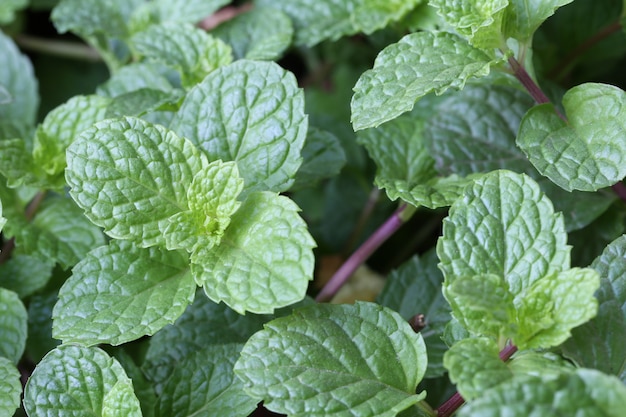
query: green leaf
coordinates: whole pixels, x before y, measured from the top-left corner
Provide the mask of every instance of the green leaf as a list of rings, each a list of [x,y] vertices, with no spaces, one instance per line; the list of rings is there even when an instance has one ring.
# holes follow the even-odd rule
[[[62,174],[66,167],[66,149],[80,133],[99,121],[104,119],[110,100],[96,95],[89,96],[75,96],[62,105],[48,113],[42,124],[37,129],[34,142],[33,157],[33,163],[50,176],[56,176]]]
[[[436,112],[426,123],[424,129],[424,140],[430,155],[434,158],[437,171],[443,175],[457,174],[463,176],[478,172],[487,172],[498,169],[506,169],[530,174],[534,170],[524,155],[515,145],[515,140],[522,117],[535,102],[525,93],[511,87],[496,85],[469,85],[462,91],[452,95],[437,106]]]
[[[451,0],[431,0],[429,4],[438,9],[438,13],[444,18],[446,22],[456,29],[457,32],[465,37],[475,46],[479,48],[496,48],[500,47],[504,44],[504,40],[501,34],[501,28],[504,14],[510,0],[481,0],[475,1]]]
[[[4,101],[0,105],[0,121],[20,121],[28,125],[32,125],[35,121],[36,114],[39,102],[38,92],[37,94],[38,84],[34,76],[32,65],[26,56],[22,55],[13,41],[3,33],[0,33],[0,53],[3,63],[0,67],[0,84],[5,90],[5,99],[10,98],[9,102]]]
[[[26,309],[16,293],[0,287],[0,333],[2,337],[0,340],[0,357],[4,357],[10,360],[16,365],[20,359],[24,351],[27,337],[27,313]]]
[[[223,6],[228,4],[229,0],[154,0],[145,6],[151,13],[155,15],[157,22],[188,23],[197,23],[203,19],[208,17]]]
[[[451,305],[455,316],[468,330],[493,337],[502,342],[510,337],[521,349],[556,346],[564,341],[572,328],[585,322],[596,314],[597,304],[592,294],[599,284],[597,273],[589,269],[569,269],[569,248],[566,244],[566,235],[561,214],[555,214],[551,203],[541,192],[537,184],[527,176],[505,171],[496,171],[486,175],[465,189],[463,197],[453,204],[448,218],[444,220],[443,237],[439,240],[437,249],[445,279],[443,290],[445,297]]]
[[[271,313],[277,308],[289,305],[301,300],[305,295],[309,281],[312,277],[314,263],[313,248],[315,243],[310,235],[304,222],[298,215],[299,208],[288,198],[268,192],[257,192],[249,195],[234,215],[219,245],[213,248],[198,247],[191,257],[191,269],[197,283],[202,286],[209,297],[216,302],[223,301],[237,312]]]
[[[66,345],[62,345],[45,356],[35,369],[26,386],[24,396],[24,406],[29,416],[41,415],[54,416],[79,415],[100,415],[104,417],[141,417],[141,412],[139,403],[133,391],[132,381],[128,378],[120,364],[100,349]]]
[[[3,217],[2,216],[2,202],[0,199],[0,232],[6,223],[7,219]]]
[[[28,5],[28,0],[4,0],[0,6],[0,24],[7,24],[12,22],[15,18],[15,12],[16,12],[24,8]],[[12,414],[12,411],[8,414]]]
[[[181,101],[184,94],[182,90],[174,89],[168,92],[160,90],[148,88],[143,88],[119,95],[112,99],[110,104],[107,109],[106,114],[106,118],[112,118],[124,116],[142,116],[150,112],[164,110],[174,111],[178,110],[178,102]]]
[[[217,304],[209,300],[205,295],[198,292],[194,302],[173,325],[168,325],[154,335],[150,340],[143,367],[144,372],[155,385],[158,393],[162,391],[163,385],[172,373],[186,357],[209,346],[214,345],[245,343],[252,334],[261,329],[263,324],[268,320],[266,316],[252,314],[240,315],[223,304]]]
[[[245,58],[255,60],[274,60],[280,58],[284,51],[290,46],[294,31],[292,22],[286,14],[279,10],[271,8],[257,7],[221,24],[210,33],[232,46],[233,53],[236,59]]]
[[[557,9],[572,2],[574,0],[508,0],[509,4],[504,13],[503,26],[503,34],[507,37],[512,37],[524,43],[531,41],[534,33],[539,27],[548,17],[552,16]]]
[[[497,63],[483,51],[473,47],[459,36],[445,32],[418,32],[403,37],[400,41],[385,48],[377,57],[373,68],[362,74],[354,88],[355,93],[351,103],[353,129],[358,130],[377,126],[411,110],[418,99],[431,92],[441,94],[450,88],[462,89],[468,79],[472,77],[482,77],[489,74],[491,65]]]
[[[28,343],[26,347],[26,351],[29,358],[35,362],[39,362],[48,352],[60,344],[60,341],[52,338],[52,311],[57,299],[57,290],[51,291],[52,292],[35,294],[30,298],[28,308]]]
[[[142,0],[112,0],[108,1],[92,0],[61,0],[53,10],[51,16],[52,21],[59,33],[63,33],[71,31],[85,37],[89,37],[97,34],[101,34],[118,38],[125,38],[128,34],[127,22],[133,10],[140,4]]]
[[[580,366],[594,368],[606,373],[615,375],[626,383],[626,236],[623,235],[606,247],[603,253],[593,262],[592,266],[601,276],[600,288],[596,294],[599,305],[598,313],[595,318],[572,331],[572,337],[562,346],[563,354],[572,360]]]
[[[415,395],[416,384],[423,378],[427,361],[425,345],[420,335],[415,333],[404,319],[394,312],[376,304],[358,302],[354,305],[318,305],[296,311],[290,316],[269,322],[247,342],[235,367],[235,374],[243,380],[248,394],[263,399],[265,407],[273,411],[294,416],[317,415],[390,417],[423,399],[426,393]]]
[[[304,113],[304,97],[293,74],[286,71],[273,62],[239,60],[230,65],[217,69],[189,92],[171,126],[181,135],[188,138],[205,151],[210,160],[237,161],[240,173],[245,181],[245,192],[269,190],[279,192],[287,190],[291,185],[302,160],[300,156],[307,130],[307,119]]]
[[[546,377],[538,376],[520,376],[487,391],[483,395],[462,408],[459,413],[459,417],[495,417],[504,415],[511,417],[574,415],[578,417],[620,417],[623,413],[623,408],[626,404],[626,388],[617,378],[603,374],[599,371],[587,369],[580,369],[574,372],[563,373],[557,377],[550,375]]]
[[[568,123],[561,119],[550,104],[539,105],[531,109],[522,120],[517,140],[518,144],[538,171],[566,190],[594,191],[614,184],[626,176],[626,126],[623,121],[626,116],[626,93],[619,88],[604,84],[586,83],[570,89],[563,98],[563,103],[568,119]]]
[[[85,256],[88,251],[104,244],[104,237],[100,229],[91,224],[83,215],[81,210],[68,198],[51,198],[43,202],[40,209],[29,227],[23,229],[21,234],[17,238],[22,245],[21,250],[28,254],[36,254],[45,260],[54,260],[60,264],[62,268],[67,269],[74,265]]]
[[[466,401],[470,401],[482,395],[486,390],[512,378],[513,373],[509,368],[499,357],[499,347],[493,339],[485,338],[468,338],[460,341],[451,347],[444,355],[444,365],[449,372],[450,380],[456,384],[458,391]]]
[[[298,171],[295,183],[290,190],[316,185],[322,179],[327,178],[331,178],[339,174],[346,162],[346,155],[341,144],[335,135],[327,131],[312,127],[310,127],[307,136],[302,152],[303,162]]]
[[[218,68],[227,65],[232,62],[232,53],[230,47],[222,41],[191,25],[172,22],[155,25],[151,25],[145,30],[134,35],[130,41],[131,47],[139,54],[150,60],[157,61],[175,69],[180,73],[182,85],[189,88],[200,82],[208,74]]]
[[[187,209],[187,191],[196,173],[208,165],[206,158],[196,149],[192,143],[161,126],[133,118],[103,120],[86,131],[68,148],[66,178],[71,189],[70,194],[92,222],[104,228],[106,233],[113,238],[128,239],[144,247],[166,244],[162,232],[169,226],[168,217]]]
[[[202,245],[203,250],[207,250],[219,243],[226,229],[230,223],[231,217],[237,210],[241,204],[237,199],[243,188],[243,180],[239,176],[236,162],[223,162],[219,160],[211,163],[207,168],[196,174],[187,192],[189,210],[174,215],[168,219],[169,223],[164,232],[168,249],[185,249],[189,252],[193,252],[198,245]]]
[[[168,252],[158,248],[141,249],[126,241],[111,241],[108,245],[93,250],[73,268],[73,274],[60,289],[58,301],[53,310],[53,336],[58,339],[87,346],[102,343],[117,345],[133,340],[145,335],[152,335],[167,324],[174,322],[191,302],[196,288],[188,269],[187,257],[178,252]]]
[[[428,365],[425,375],[426,379],[444,375],[443,356],[448,347],[441,338],[446,324],[450,321],[450,309],[441,292],[443,276],[437,266],[438,260],[434,251],[430,251],[420,258],[415,256],[401,266],[396,270],[392,271],[387,278],[385,286],[377,299],[378,303],[396,311],[407,321],[419,314],[423,314],[426,326],[421,332],[423,338],[426,345],[428,357]]]
[[[0,287],[15,291],[21,299],[31,295],[45,286],[52,275],[52,270],[55,263],[53,259],[43,259],[38,256],[34,256],[17,253],[12,253],[11,258],[0,265]]]
[[[239,344],[224,344],[209,346],[186,357],[176,368],[171,376],[164,385],[162,394],[158,397],[156,417],[185,417],[194,415],[211,416],[222,415],[232,417],[246,417],[255,409],[258,402],[244,393],[242,381],[235,377],[233,368],[243,345]]]
[[[22,392],[22,387],[20,379],[20,373],[13,363],[8,359],[0,356],[0,415],[12,416],[20,404],[20,396]]]
[[[342,36],[363,32],[369,34],[386,26],[391,22],[398,20],[424,1],[420,0],[403,1],[399,0],[346,0],[342,1],[332,0],[313,1],[309,0],[294,0],[287,2],[277,2],[270,0],[258,0],[254,2],[259,6],[278,9],[287,14],[293,20],[295,31],[295,43],[299,45],[313,46],[326,39],[336,40]]]
[[[139,63],[132,63],[123,67],[113,74],[109,80],[97,88],[97,94],[109,97],[117,97],[129,93],[146,89],[155,90],[166,93],[171,93],[174,87],[169,80],[168,73],[169,70],[160,64],[152,62],[151,63],[141,62]],[[137,111],[136,107],[133,111]]]

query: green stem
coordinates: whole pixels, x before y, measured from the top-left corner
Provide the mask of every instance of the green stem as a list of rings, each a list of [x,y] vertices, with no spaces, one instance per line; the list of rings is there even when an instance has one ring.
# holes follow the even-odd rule
[[[73,59],[94,62],[101,62],[102,58],[98,52],[93,48],[81,43],[46,39],[20,34],[15,37],[15,41],[19,47],[25,50],[47,54]]]

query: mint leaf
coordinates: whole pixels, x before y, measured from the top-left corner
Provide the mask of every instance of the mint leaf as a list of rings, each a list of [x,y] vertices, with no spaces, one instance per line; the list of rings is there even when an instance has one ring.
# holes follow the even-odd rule
[[[20,373],[13,363],[8,359],[0,356],[0,414],[3,415],[9,416],[13,415],[20,404],[20,396],[22,392],[22,387],[20,379]]]
[[[36,131],[33,153],[33,163],[40,167],[47,174],[51,176],[62,174],[66,167],[65,153],[67,148],[80,133],[105,117],[106,110],[110,100],[96,95],[90,96],[77,96],[72,98],[65,103],[50,112]]]
[[[424,183],[412,185],[404,180],[398,180],[381,178],[377,180],[377,185],[386,190],[388,196],[391,200],[395,200],[399,198],[406,202],[415,206],[423,206],[431,209],[449,206],[459,198],[464,188],[480,175],[473,175],[465,178],[454,175],[447,177],[435,177]]]
[[[233,372],[233,368],[243,345],[239,344],[224,344],[209,346],[186,357],[176,368],[163,387],[163,391],[158,398],[156,409],[156,416],[181,417],[196,415],[212,416],[221,415],[232,417],[246,417],[255,409],[258,401],[245,394],[243,388],[243,382],[237,378]]]
[[[599,305],[597,317],[572,331],[572,337],[562,346],[563,354],[579,365],[585,367],[592,367],[604,372],[615,375],[626,383],[626,236],[621,236],[609,245],[597,259],[593,262],[592,266],[601,276],[600,287],[596,294]]]
[[[377,57],[373,69],[363,72],[354,88],[355,93],[351,103],[353,129],[358,130],[377,126],[411,110],[418,99],[431,92],[441,94],[450,88],[462,89],[468,79],[472,77],[482,77],[489,74],[490,66],[496,62],[483,51],[472,46],[459,36],[444,32],[418,32],[403,37],[400,41],[385,48]]]
[[[27,313],[26,309],[16,293],[0,287],[0,332],[3,336],[0,340],[0,357],[4,357],[10,360],[16,365],[20,359],[25,348],[27,333]]]
[[[305,139],[307,128],[307,119],[304,113],[304,96],[294,76],[274,63],[239,60],[230,65],[220,68],[209,75],[189,92],[171,126],[179,134],[190,139],[204,151],[210,160],[236,161],[241,175],[245,181],[245,192],[266,190],[280,192],[289,188],[301,163],[300,153]]]
[[[146,5],[151,14],[154,14],[158,22],[187,23],[192,23],[194,24],[211,15],[221,7],[228,4],[229,0],[154,0]]]
[[[132,381],[128,378],[120,364],[99,348],[87,348],[69,345],[63,345],[49,352],[36,367],[26,386],[24,394],[24,406],[28,415],[100,415],[110,417],[141,417],[141,412],[139,403],[133,391]]]
[[[499,349],[497,344],[493,339],[485,338],[467,338],[456,343],[444,354],[444,365],[449,372],[450,380],[456,384],[459,393],[468,401],[481,396],[486,390],[512,378],[513,373],[509,368],[499,357]]]
[[[142,88],[137,90],[121,94],[112,99],[107,109],[106,114],[106,118],[112,118],[124,116],[142,116],[154,111],[165,110],[174,111],[178,110],[178,103],[184,95],[183,91],[179,89],[174,89],[168,92],[156,89],[148,88]]]
[[[205,157],[188,141],[163,127],[133,118],[103,120],[86,131],[68,148],[66,178],[71,189],[70,194],[92,222],[104,228],[106,233],[113,238],[130,240],[144,247],[166,244],[162,233],[169,224],[168,217],[187,209],[187,191],[195,174],[208,164]]]
[[[217,304],[209,300],[205,295],[198,292],[193,303],[173,325],[166,326],[155,334],[150,340],[143,366],[143,370],[149,378],[153,382],[158,393],[162,391],[164,383],[183,360],[194,352],[200,351],[211,345],[232,344],[244,344],[252,334],[261,329],[263,324],[267,321],[267,317],[253,314],[240,315],[222,303]]]
[[[151,335],[169,323],[173,323],[183,312],[193,299],[196,287],[189,273],[187,257],[178,252],[167,252],[159,248],[141,249],[126,241],[111,241],[108,245],[93,250],[74,267],[72,275],[61,288],[58,301],[53,311],[53,336],[66,342],[78,343],[86,346],[102,343],[117,345],[133,340],[145,335]]]
[[[505,415],[513,417],[571,415],[583,417],[617,417],[621,416],[623,408],[626,403],[626,388],[617,378],[603,374],[599,371],[587,369],[579,369],[574,372],[563,373],[556,378],[552,375],[546,376],[520,376],[489,390],[460,410],[459,417],[482,416],[488,417]]]
[[[622,121],[626,113],[626,93],[619,88],[608,85],[593,83],[586,83],[570,89],[563,98],[563,103],[568,119],[567,123],[558,116],[551,104],[545,104],[531,108],[522,121],[518,136],[517,143],[538,171],[566,190],[594,191],[614,184],[626,176],[626,126]]]
[[[538,348],[558,345],[569,337],[571,329],[585,322],[595,315],[598,304],[591,295],[599,284],[598,274],[589,269],[569,269],[569,248],[566,244],[566,236],[561,215],[555,215],[551,203],[540,191],[538,185],[527,176],[505,171],[496,171],[486,175],[465,189],[463,197],[452,205],[449,217],[444,220],[443,237],[439,240],[437,249],[445,279],[443,290],[455,316],[464,327],[472,332],[490,336],[502,342],[509,338],[522,349],[527,347]]]
[[[431,0],[429,4],[438,9],[438,13],[444,18],[446,22],[456,29],[457,32],[465,37],[475,46],[481,48],[497,48],[502,46],[505,40],[501,34],[501,27],[505,8],[509,5],[509,0],[483,0],[470,2],[461,0]]]
[[[346,155],[337,137],[330,132],[310,126],[302,152],[303,161],[297,173],[296,180],[290,190],[312,186],[318,183],[321,179],[334,177],[338,174],[346,163]]]
[[[208,74],[218,68],[229,64],[232,60],[232,55],[230,47],[220,40],[208,34],[204,31],[189,24],[184,24],[172,22],[149,26],[146,30],[134,35],[129,41],[132,48],[139,54],[150,60],[155,60],[175,69],[180,73],[182,85],[188,88],[197,84]]]
[[[116,72],[103,84],[97,88],[97,94],[109,97],[117,97],[129,93],[146,89],[155,90],[167,93],[171,92],[174,88],[168,77],[168,69],[160,64],[153,62],[149,63],[143,62],[132,63],[121,68]],[[136,107],[133,111],[137,111]]]
[[[141,4],[141,0],[130,0],[132,1],[115,0],[103,2],[98,0],[60,0],[52,12],[51,19],[59,33],[63,33],[71,31],[85,37],[89,37],[93,35],[100,34],[123,39],[128,35],[127,21],[135,8]]]
[[[30,298],[28,308],[28,343],[26,349],[28,355],[33,361],[38,362],[51,350],[60,344],[60,341],[52,338],[52,311],[57,299],[57,290],[50,291],[52,292],[35,294]]]
[[[3,217],[2,216],[2,202],[0,199],[0,232],[6,223],[7,219]]]
[[[438,105],[434,115],[427,120],[424,129],[424,141],[439,173],[443,175],[457,174],[463,176],[478,172],[487,172],[498,169],[507,169],[518,172],[530,173],[534,171],[525,156],[515,145],[515,140],[522,117],[534,103],[531,97],[525,93],[511,87],[496,85],[471,85],[451,96]]]
[[[81,210],[68,198],[53,198],[45,201],[29,227],[23,227],[21,237],[22,248],[26,253],[37,254],[45,260],[54,260],[60,264],[62,268],[67,269],[74,265],[85,256],[88,251],[104,244],[104,237],[101,231],[87,220],[83,215]]]
[[[17,253],[13,253],[10,259],[0,265],[0,287],[8,289],[17,293],[20,298],[24,298],[31,295],[45,286],[52,275],[52,271],[55,263],[54,259],[43,259],[38,256],[34,256]]]
[[[235,213],[241,204],[237,199],[243,188],[244,184],[238,173],[237,166],[234,162],[223,162],[218,160],[210,164],[203,170],[196,174],[187,192],[189,210],[174,215],[168,219],[169,223],[164,232],[168,249],[185,249],[192,252],[197,245],[202,245],[205,251],[219,243],[226,229],[230,223],[231,216]]]
[[[38,86],[37,81],[34,76],[32,65],[26,56],[22,55],[12,39],[0,32],[0,54],[3,58],[3,63],[0,67],[0,84],[5,90],[5,99],[0,105],[0,121],[18,121],[28,125],[34,124],[39,101],[37,90]],[[6,99],[11,99],[7,103]]]
[[[240,359],[235,366],[235,374],[244,381],[246,392],[252,396],[263,399],[266,407],[272,411],[292,415],[380,416],[390,417],[423,399],[425,393],[416,396],[415,390],[426,369],[426,350],[421,336],[415,333],[404,319],[390,310],[372,303],[358,302],[354,305],[318,305],[298,310],[290,316],[274,320],[266,324],[263,330],[252,336],[243,348]]]
[[[305,0],[295,0],[280,3],[270,0],[259,0],[255,4],[265,7],[278,9],[287,14],[293,21],[295,30],[295,43],[299,45],[313,46],[326,39],[335,40],[344,35],[354,34],[362,31],[368,34],[387,26],[390,22],[399,20],[410,11],[423,2],[422,0],[412,0],[408,1],[396,0],[348,0],[344,1],[328,0],[317,1]]]
[[[292,22],[287,15],[279,10],[271,8],[257,7],[221,24],[210,33],[232,46],[233,53],[236,59],[271,60],[278,59],[291,44],[294,31]]]
[[[441,292],[443,277],[437,266],[438,260],[433,250],[420,258],[415,256],[395,270],[391,272],[387,278],[385,286],[377,299],[377,303],[397,311],[406,321],[410,320],[418,314],[423,314],[426,326],[421,333],[427,348],[428,364],[425,377],[431,378],[443,375],[445,371],[443,364],[443,356],[447,348],[441,337],[446,324],[450,321],[450,309]]]
[[[290,199],[268,192],[251,193],[232,217],[230,225],[226,230],[219,245],[212,248],[199,246],[191,257],[191,270],[197,283],[202,286],[209,297],[216,302],[223,301],[237,312],[272,313],[274,309],[292,304],[302,299],[306,293],[308,282],[312,277],[314,258],[312,250],[315,244],[303,220],[298,215],[299,208]]]
[[[574,0],[508,0],[509,4],[504,13],[503,26],[503,34],[507,37],[512,37],[524,43],[531,41],[534,33],[539,27],[548,17],[552,16],[557,9],[572,2]]]
[[[20,10],[24,8],[28,5],[28,0],[5,0],[0,6],[0,24],[5,24],[10,23],[14,20],[15,16],[15,12]],[[7,414],[12,414],[12,411]]]

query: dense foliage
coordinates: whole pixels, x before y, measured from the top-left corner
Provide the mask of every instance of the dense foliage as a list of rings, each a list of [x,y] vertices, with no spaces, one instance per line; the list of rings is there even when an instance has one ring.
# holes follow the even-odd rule
[[[242,416],[281,413],[289,416],[432,417],[549,416],[620,417],[626,408],[626,219],[626,99],[622,67],[626,61],[626,2],[581,0],[307,0],[236,2],[225,0],[3,0],[0,6],[0,371],[0,416]]]

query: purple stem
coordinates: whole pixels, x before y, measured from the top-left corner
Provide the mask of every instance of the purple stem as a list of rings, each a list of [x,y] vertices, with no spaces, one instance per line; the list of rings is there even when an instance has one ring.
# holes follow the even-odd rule
[[[330,300],[339,290],[356,270],[359,266],[365,262],[373,252],[377,249],[406,222],[402,215],[408,206],[404,204],[395,211],[390,218],[371,235],[342,265],[335,273],[318,294],[316,298],[316,302],[322,302]]]

